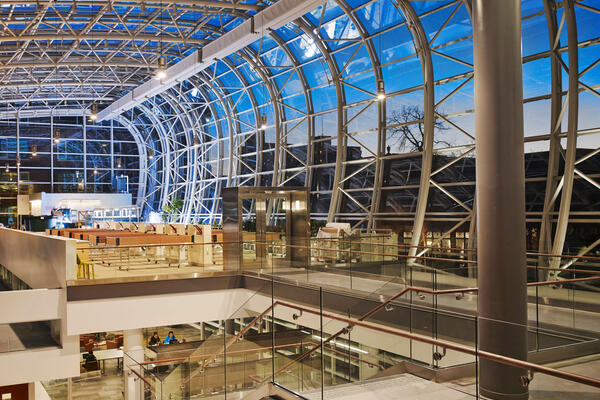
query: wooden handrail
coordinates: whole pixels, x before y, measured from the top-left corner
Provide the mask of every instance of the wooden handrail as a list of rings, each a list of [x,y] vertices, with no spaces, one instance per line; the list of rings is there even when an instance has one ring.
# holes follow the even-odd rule
[[[213,361],[252,327],[276,306],[280,305],[300,311],[321,315],[331,319],[349,323],[348,327],[343,328],[305,353],[281,367],[275,374],[288,368],[295,363],[300,362],[314,352],[340,335],[345,333],[355,325],[362,326],[379,331],[396,335],[468,354],[482,357],[505,364],[523,368],[568,380],[600,388],[600,380],[569,373],[528,362],[476,349],[446,341],[430,338],[420,335],[406,332],[398,329],[385,327],[363,321],[396,299],[411,291],[436,295],[442,294],[476,292],[478,288],[443,289],[439,290],[419,287],[408,286],[396,294],[372,309],[357,319],[342,317],[322,311],[318,311],[305,307],[277,300],[258,316],[221,348],[219,352],[214,353],[187,377],[182,382],[183,386]],[[536,282],[526,285],[529,286],[555,285],[559,283],[577,282],[595,280],[600,280],[600,276],[570,279],[559,281],[550,281]],[[264,382],[272,376],[263,379]]]
[[[150,387],[153,392],[155,392],[155,388],[153,384],[143,377],[143,376],[133,369],[130,368],[129,371],[133,373],[146,383]]]
[[[473,260],[420,256],[411,256],[403,254],[394,254],[378,252],[346,249],[337,249],[287,244],[282,243],[275,245],[280,247],[299,248],[310,250],[317,250],[326,252],[374,255],[388,257],[396,257],[408,259],[419,259],[433,261],[439,261],[466,264],[477,264],[477,261]],[[218,242],[200,243],[190,242],[176,243],[154,244],[127,245],[117,246],[92,246],[84,250],[124,249],[146,247],[162,247],[167,246],[171,247],[182,246],[206,246],[213,245],[236,244],[250,243],[270,245],[273,242],[264,242],[253,240],[245,240],[240,242],[236,241],[232,242]],[[571,258],[594,260],[600,261],[600,257],[584,256],[557,255],[538,253],[527,253],[528,255],[552,257]],[[410,246],[408,245],[399,245],[377,244],[381,246]],[[565,269],[559,268],[552,269],[557,270],[566,271]],[[542,269],[548,269],[551,267],[536,267]]]
[[[239,350],[227,352],[227,356],[250,353],[254,353],[274,349],[278,350],[292,347],[296,347],[309,344],[316,345],[314,341],[309,340],[305,341],[289,344],[255,348],[242,350]],[[151,360],[138,363],[138,365],[155,365],[175,362],[210,359],[210,355],[202,355],[185,357],[181,357],[159,360]],[[383,367],[378,364],[356,357],[335,349],[329,348],[332,352],[346,356],[371,366],[383,369]],[[132,368],[135,364],[127,365]]]
[[[466,252],[476,252],[478,249],[466,248],[440,247],[434,246],[401,244],[381,243],[371,243],[372,245],[384,247],[413,248],[440,250],[462,251]],[[546,253],[526,252],[527,256],[539,257],[564,258],[571,258],[591,260],[600,261],[600,257],[596,256],[580,256],[576,255],[554,254]],[[352,243],[352,241],[345,238],[310,238],[311,241],[338,241]]]
[[[355,326],[359,326],[378,331],[414,340],[471,355],[481,357],[507,365],[525,369],[553,376],[559,378],[586,385],[600,388],[600,380],[547,367],[542,366],[537,364],[501,355],[443,340],[431,338],[426,336],[407,332],[396,328],[386,327],[356,319],[338,316],[330,313],[299,306],[285,302],[278,302],[278,304],[301,311],[318,315],[322,315],[327,318],[336,320],[348,323],[348,327],[344,329],[344,331]]]

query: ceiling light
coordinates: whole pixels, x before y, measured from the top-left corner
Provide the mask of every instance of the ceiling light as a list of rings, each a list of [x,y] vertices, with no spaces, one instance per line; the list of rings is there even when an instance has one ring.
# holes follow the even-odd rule
[[[95,175],[98,174],[98,170],[96,169],[94,169],[93,172]]]
[[[261,114],[260,117],[260,129],[264,129],[263,130],[267,128],[267,118],[266,114]]]
[[[160,56],[158,59],[158,68],[156,74],[156,79],[159,80],[164,80],[167,76],[166,69],[166,60],[164,56]]]
[[[117,158],[117,168],[121,168],[122,167],[121,160],[120,158]]]
[[[33,146],[32,147],[32,157],[36,157],[37,155],[37,146],[35,145]]]
[[[194,134],[193,139],[193,143],[194,147],[196,147],[200,146],[200,141],[197,135]]]
[[[58,129],[56,129],[54,133],[54,143],[57,144],[60,142],[60,130]]]
[[[90,118],[92,121],[96,121],[97,119],[97,113],[98,111],[97,106],[96,104],[92,104],[91,107],[91,113]]]
[[[21,163],[21,161],[20,157],[17,157],[16,160],[16,166],[19,167],[20,167]]]
[[[148,150],[148,159],[152,160],[154,156],[154,152],[152,148],[151,148],[149,149]]]
[[[382,100],[386,98],[384,83],[384,81],[382,80],[378,80],[377,85],[377,98],[378,100]]]
[[[5,168],[5,172],[9,173],[8,172],[10,171],[9,166],[9,164],[6,164]]]

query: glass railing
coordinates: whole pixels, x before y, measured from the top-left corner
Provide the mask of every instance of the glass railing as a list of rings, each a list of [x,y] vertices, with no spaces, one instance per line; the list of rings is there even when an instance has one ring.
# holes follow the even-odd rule
[[[477,289],[473,284],[476,272],[464,265],[438,270],[432,266],[435,260],[422,258],[410,265],[400,267],[396,276],[387,275],[368,285],[369,277],[344,271],[329,272],[306,263],[306,267],[281,265],[266,257],[253,257],[251,270],[263,279],[263,285],[228,319],[241,318],[244,322],[237,328],[217,333],[200,345],[189,357],[161,362],[143,361],[154,366],[168,364],[166,376],[147,374],[148,386],[160,387],[161,398],[224,398],[230,394],[241,395],[273,381],[309,398],[327,398],[327,392],[340,385],[363,383],[369,379],[388,375],[409,374],[447,382],[445,389],[477,396],[477,373],[481,359],[498,361],[497,354],[480,351],[478,342]],[[596,304],[598,292],[579,286],[581,282],[592,283],[598,278],[588,277],[584,280],[542,281],[528,282],[530,323],[522,328],[528,333],[530,359],[545,363],[551,360],[570,360],[573,365],[563,368],[551,368],[504,357],[501,362],[544,376],[541,388],[558,378],[576,388],[575,392],[599,394],[600,381],[571,374],[571,370],[578,371],[579,356],[598,357],[598,320],[572,299],[585,298],[585,304]],[[313,288],[302,300],[288,301],[290,285]],[[333,282],[323,280],[328,273],[343,278]],[[548,298],[558,300],[564,298],[572,301],[552,304]],[[525,372],[521,378],[526,386],[530,377]]]

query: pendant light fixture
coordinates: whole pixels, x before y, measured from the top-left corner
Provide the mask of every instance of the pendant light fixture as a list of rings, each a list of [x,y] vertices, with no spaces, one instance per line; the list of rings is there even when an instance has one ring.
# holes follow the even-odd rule
[[[260,117],[260,129],[265,130],[267,127],[267,118],[266,114],[261,114]]]
[[[5,172],[8,173],[10,172],[9,166],[8,162],[5,167]]]
[[[38,146],[34,145],[32,147],[32,157],[36,157],[37,155],[37,147]]]
[[[91,108],[90,120],[95,121],[97,120],[97,116],[98,110],[97,104],[93,104],[92,103]]]
[[[60,131],[59,129],[55,129],[54,134],[54,143],[57,144],[60,142]]]
[[[17,157],[16,160],[16,166],[19,167],[21,166],[21,161],[20,157]]]
[[[384,82],[383,80],[378,80],[377,83],[377,99],[380,100],[384,100],[386,97],[385,91]]]
[[[121,158],[117,158],[117,168],[122,168]]]
[[[158,59],[158,66],[156,75],[156,79],[162,82],[167,76],[166,69],[166,59],[161,55]]]
[[[148,159],[151,160],[154,158],[154,150],[151,148],[149,148],[148,151]]]
[[[376,93],[377,100],[382,101],[386,98],[385,86],[383,78],[377,80],[377,95]],[[382,29],[383,24],[383,17],[381,0],[378,1],[379,21],[379,28]],[[379,53],[382,54],[382,47],[381,45],[382,35],[381,31],[377,37],[379,48]],[[381,75],[381,66],[379,72]]]
[[[168,76],[166,71],[167,67],[166,59],[163,53],[162,30],[164,30],[162,17],[164,12],[162,0],[161,0],[160,5],[160,20],[159,43],[159,56],[157,60],[158,68],[156,74],[156,79],[161,82]]]
[[[199,138],[195,133],[193,136],[193,145],[194,147],[198,147],[200,146],[200,142]]]

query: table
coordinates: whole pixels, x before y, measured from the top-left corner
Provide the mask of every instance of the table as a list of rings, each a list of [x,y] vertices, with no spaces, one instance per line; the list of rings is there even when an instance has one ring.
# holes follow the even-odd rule
[[[101,367],[102,374],[104,374],[104,361],[110,359],[117,359],[117,369],[122,370],[123,351],[121,347],[117,349],[95,350],[93,353],[96,358],[96,360],[100,363]],[[89,353],[80,353],[80,362],[85,363],[84,355]]]

